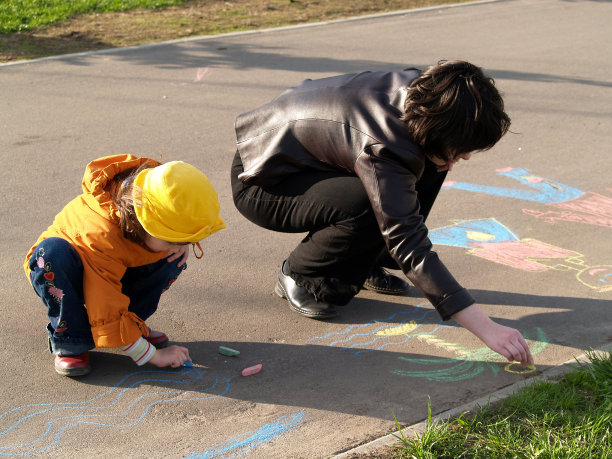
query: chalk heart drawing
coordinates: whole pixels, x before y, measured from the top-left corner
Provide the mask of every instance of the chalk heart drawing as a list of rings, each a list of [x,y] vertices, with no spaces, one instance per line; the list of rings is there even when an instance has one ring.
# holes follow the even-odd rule
[[[472,350],[440,338],[439,334],[446,329],[458,327],[457,324],[445,325],[434,310],[424,308],[428,303],[421,303],[412,310],[398,312],[384,318],[372,320],[364,324],[351,325],[338,332],[331,332],[324,335],[309,338],[307,342],[315,342],[346,351],[355,357],[372,352],[380,351],[389,346],[409,346],[409,341],[414,340],[443,349],[453,354],[454,358],[442,359],[410,359],[403,357],[399,358],[402,363],[408,361],[414,365],[437,365],[443,367],[430,370],[415,370],[393,369],[390,373],[400,376],[423,377],[433,381],[444,382],[457,381],[475,377],[488,369],[496,376],[500,370],[499,362],[503,357],[486,347]],[[530,344],[531,354],[536,355],[547,347],[548,341],[543,330],[536,328],[536,341]],[[529,368],[508,364],[503,369],[511,373],[527,373],[535,371],[535,367]]]
[[[541,204],[547,206],[548,210],[536,209],[523,209],[523,213],[550,223],[561,221],[579,223],[612,228],[612,197],[589,191],[583,191],[565,184],[532,174],[526,169],[509,167],[496,170],[497,174],[517,181],[526,187],[525,189],[498,187],[454,181],[446,181],[442,188],[448,190],[453,189],[517,199]],[[612,188],[607,190],[612,193]]]
[[[520,238],[508,228],[494,218],[484,218],[469,220],[456,220],[452,225],[434,229],[429,232],[429,238],[433,244],[457,247],[465,249],[468,254],[517,269],[530,272],[536,272],[549,270],[575,272],[575,278],[583,285],[601,293],[612,291],[612,266],[606,265],[589,266],[584,260],[584,256],[578,252],[554,246],[538,240],[527,238]]]
[[[140,371],[128,374],[115,385],[89,400],[74,402],[56,402],[22,405],[0,414],[0,456],[26,456],[43,453],[58,445],[63,435],[86,435],[87,430],[81,427],[85,425],[100,428],[122,429],[134,426],[144,419],[152,406],[164,403],[172,404],[216,399],[228,393],[230,389],[230,379],[213,373],[207,374],[205,378],[197,367],[190,367],[172,371],[168,370]],[[150,391],[150,384],[164,384],[164,390]],[[201,387],[195,390],[182,390],[180,386]],[[168,388],[176,384],[177,388]]]

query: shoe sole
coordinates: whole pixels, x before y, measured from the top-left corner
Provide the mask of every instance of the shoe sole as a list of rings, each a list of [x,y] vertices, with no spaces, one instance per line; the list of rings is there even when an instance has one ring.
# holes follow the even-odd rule
[[[91,371],[91,367],[72,368],[66,369],[59,367],[55,366],[55,371],[59,374],[63,376],[74,377],[84,376],[90,373]]]
[[[393,289],[387,289],[373,286],[373,285],[365,283],[363,286],[364,289],[378,293],[382,294],[399,296],[403,296],[407,295],[410,291],[410,289],[409,288],[401,290]]]
[[[330,312],[324,313],[326,312],[317,313],[307,312],[296,306],[290,301],[287,294],[279,281],[278,281],[274,288],[274,292],[280,297],[287,300],[289,305],[292,310],[305,317],[313,319],[320,319],[318,320],[333,318],[338,316],[337,312],[330,313]]]

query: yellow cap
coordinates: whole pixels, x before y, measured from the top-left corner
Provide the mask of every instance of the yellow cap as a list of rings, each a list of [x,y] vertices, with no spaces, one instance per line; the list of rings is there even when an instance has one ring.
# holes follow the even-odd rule
[[[133,189],[134,207],[137,218],[147,233],[156,238],[170,242],[197,242],[219,230],[225,228],[225,224],[219,215],[218,195],[205,175],[195,167],[182,161],[174,161],[142,171],[135,177]]]

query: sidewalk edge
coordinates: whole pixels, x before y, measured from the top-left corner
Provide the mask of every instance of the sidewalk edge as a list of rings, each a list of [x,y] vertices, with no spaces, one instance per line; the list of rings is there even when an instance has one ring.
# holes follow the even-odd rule
[[[118,53],[153,47],[184,43],[194,41],[202,41],[256,34],[269,33],[288,30],[306,28],[321,26],[339,23],[351,22],[418,13],[429,11],[446,9],[483,4],[502,2],[507,0],[476,0],[469,2],[434,6],[404,10],[400,10],[345,18],[319,22],[307,23],[293,25],[226,33],[214,35],[204,35],[171,40],[120,47],[108,48],[97,50],[49,56],[29,60],[25,59],[21,60],[6,62],[0,62],[0,68],[18,65],[23,65],[52,60],[57,60],[101,54]]]

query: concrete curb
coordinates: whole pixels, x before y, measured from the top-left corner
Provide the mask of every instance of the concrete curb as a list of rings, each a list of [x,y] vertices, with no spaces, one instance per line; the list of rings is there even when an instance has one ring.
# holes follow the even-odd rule
[[[587,361],[587,355],[584,353],[579,356],[571,359],[558,366],[553,367],[534,377],[514,383],[491,394],[438,414],[432,416],[432,422],[443,422],[467,412],[472,411],[479,407],[505,399],[521,389],[538,381],[555,379],[569,372],[575,368],[577,363]],[[424,432],[427,426],[427,419],[420,422],[403,428],[399,431],[394,432],[331,457],[333,459],[353,459],[363,455],[371,455],[380,454],[383,449],[399,445],[401,436],[412,438]],[[595,352],[611,352],[612,345],[608,344],[592,350]]]
[[[28,60],[21,60],[13,62],[0,63],[0,68],[9,66],[29,64],[44,61],[87,56],[91,55],[123,52],[166,45],[183,43],[195,41],[211,40],[230,37],[236,37],[248,35],[314,27],[325,25],[358,21],[411,14],[435,10],[440,10],[468,6],[500,2],[506,0],[480,0],[476,1],[456,4],[443,5],[406,10],[401,10],[353,17],[327,21],[299,24],[295,25],[228,33],[215,35],[206,35],[152,43],[115,48],[110,48],[99,50],[51,56]]]

